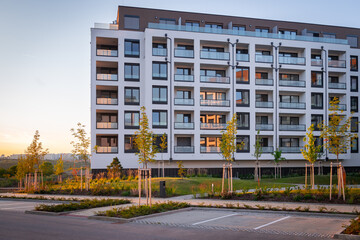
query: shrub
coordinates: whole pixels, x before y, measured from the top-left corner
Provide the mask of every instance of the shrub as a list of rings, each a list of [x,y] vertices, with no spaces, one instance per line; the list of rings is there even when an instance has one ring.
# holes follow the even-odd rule
[[[356,219],[351,220],[350,225],[345,229],[343,233],[346,234],[360,235],[360,216]]]

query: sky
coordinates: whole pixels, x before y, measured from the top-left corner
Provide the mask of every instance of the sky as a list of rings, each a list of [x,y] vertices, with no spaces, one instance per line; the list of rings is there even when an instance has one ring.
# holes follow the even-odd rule
[[[360,28],[360,20],[358,12],[360,8],[359,0],[254,0],[183,0],[179,1],[169,0],[64,0],[59,1],[51,0],[0,0],[0,155],[5,154],[22,153],[31,142],[35,131],[39,130],[44,147],[49,148],[51,153],[62,153],[71,151],[71,135],[70,130],[79,122],[85,124],[89,134],[90,130],[90,28],[96,23],[109,23],[116,19],[117,5],[208,13],[237,16],[314,23]]]

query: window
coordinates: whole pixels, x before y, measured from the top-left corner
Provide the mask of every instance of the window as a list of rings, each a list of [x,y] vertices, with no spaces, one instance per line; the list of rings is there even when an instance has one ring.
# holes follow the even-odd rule
[[[268,116],[256,116],[256,124],[259,125],[268,125]]]
[[[125,105],[139,105],[140,101],[140,92],[139,88],[131,87],[126,87],[125,90]]]
[[[153,128],[167,128],[167,111],[165,110],[153,110],[152,114],[152,118]]]
[[[191,69],[189,68],[177,68],[176,71],[176,75],[191,75]]]
[[[295,30],[279,30],[278,33],[280,34],[284,34],[285,36],[285,38],[291,37],[295,37],[297,35],[297,31]]]
[[[323,76],[322,72],[318,72],[312,71],[311,74],[311,86],[314,87],[323,87]]]
[[[200,148],[201,153],[205,152],[206,153],[216,153],[220,152],[220,148],[219,148],[221,141],[221,137],[200,137]]]
[[[222,24],[218,23],[206,23],[205,26],[205,28],[218,29],[222,29],[223,28]]]
[[[314,137],[315,142],[314,140],[314,143],[315,147],[320,146],[321,146],[320,153],[323,153],[324,151],[324,146],[323,148],[324,143],[323,142],[323,138],[322,138],[318,136]]]
[[[134,143],[135,137],[134,135],[125,135],[124,138],[124,152],[127,153],[134,153],[138,151],[137,148],[136,148]]]
[[[238,135],[237,137],[236,135],[236,139],[237,151],[235,152],[250,152],[250,136],[248,135]]]
[[[236,67],[236,82],[239,83],[244,83],[249,84],[249,68],[247,67]]]
[[[299,103],[299,96],[291,95],[280,95],[280,102],[293,103]]]
[[[299,147],[299,139],[297,138],[280,138],[280,147]]]
[[[353,71],[358,71],[358,57],[356,56],[350,56],[350,70]]]
[[[167,134],[165,134],[165,138],[166,148],[164,149],[163,150],[160,146],[162,142],[163,135],[154,135],[153,138],[154,136],[154,141],[153,146],[155,146],[157,150],[158,148],[159,153],[167,153],[168,149],[167,148],[168,144],[166,143],[168,142],[167,138]]]
[[[359,123],[359,118],[357,117],[352,117],[351,120],[351,132],[358,132],[359,130],[358,131]]]
[[[153,43],[153,48],[152,52],[153,56],[166,56],[167,54],[167,44],[165,43]]]
[[[238,112],[237,115],[237,129],[250,129],[250,114],[248,113],[242,113]]]
[[[125,39],[125,57],[139,57],[140,53],[140,44],[139,40],[135,40]]]
[[[350,80],[351,82],[351,92],[358,92],[358,77],[356,76],[351,76]]]
[[[299,125],[299,117],[294,117],[284,116],[280,116],[280,124],[283,125]]]
[[[97,104],[102,105],[100,104],[105,104],[107,105],[109,104],[113,105],[117,105],[118,104],[117,99],[118,94],[117,91],[113,91],[109,90],[108,91],[104,90],[99,90],[101,91],[97,91]]]
[[[350,98],[351,104],[351,111],[354,112],[358,112],[358,97],[351,96]]]
[[[178,90],[176,93],[176,98],[181,99],[191,99],[191,91]]]
[[[268,102],[268,95],[266,94],[256,94],[256,102]]]
[[[175,19],[161,18],[160,17],[159,22],[160,24],[164,24],[175,25],[176,24],[176,20]]]
[[[153,104],[167,104],[167,87],[165,86],[153,86],[153,93],[152,100]]]
[[[251,106],[250,105],[249,100],[249,90],[236,90],[236,106],[247,107]]]
[[[152,74],[153,79],[162,80],[167,80],[167,63],[161,62],[153,62],[152,71],[153,71]]]
[[[311,117],[311,124],[313,125],[314,129],[314,131],[318,131],[320,130],[318,126],[319,124],[323,122],[323,115],[318,115],[312,114]]]
[[[335,39],[336,38],[336,34],[332,33],[323,33],[323,38],[328,38]]]
[[[358,37],[356,36],[347,36],[348,44],[351,46],[349,47],[357,48],[358,46]]]
[[[283,52],[279,52],[279,56],[282,57],[298,57],[298,54],[296,53]]]
[[[185,114],[179,113],[177,114],[176,115],[176,122],[179,123],[191,123],[191,114]]]
[[[335,76],[329,76],[329,82],[332,83],[339,83],[339,77]]]
[[[233,30],[238,31],[245,31],[246,29],[246,27],[244,26],[237,25],[233,25],[232,28]]]
[[[311,59],[321,60],[321,55],[317,54],[311,54]]]
[[[191,137],[177,137],[177,146],[192,146],[191,141],[192,143],[191,138]]]
[[[359,143],[358,138],[355,138],[352,140],[351,153],[357,153],[359,152],[358,148],[359,150]]]
[[[116,152],[113,152],[113,150],[108,150],[107,148],[117,148],[118,145],[118,140],[117,136],[97,136],[96,139],[96,144],[98,147],[97,152],[104,153],[116,153],[118,152],[117,149],[116,150]]]
[[[216,47],[208,47],[204,46],[202,49],[202,51],[213,52],[224,52],[224,48]]]
[[[248,54],[248,49],[236,49],[236,53],[239,54]]]
[[[125,74],[124,72],[125,76],[124,77],[125,81],[139,81],[140,79],[140,68],[139,64],[127,63],[125,63],[125,70],[124,68]]]
[[[124,28],[127,29],[135,29],[135,30],[139,29],[139,16],[125,15],[124,18]]]
[[[117,113],[97,113],[96,116],[96,122],[99,123],[107,123],[105,124],[97,124],[96,127],[97,129],[110,128],[118,128],[117,125]],[[110,124],[110,126],[106,125],[109,123],[116,123],[116,127],[112,127],[111,125],[113,124]]]
[[[219,77],[225,77],[225,70],[217,70],[205,69],[201,69],[200,72],[200,76],[204,76]]]
[[[290,74],[280,73],[279,76],[280,80],[295,81],[299,81],[299,75],[297,74]]]
[[[320,36],[319,32],[307,31],[306,34],[307,36],[316,37],[320,37]]]
[[[255,29],[255,32],[260,33],[269,33],[269,29],[268,28],[264,28],[258,27]]]
[[[214,123],[218,124],[219,123],[224,123],[225,125],[226,121],[226,115],[214,114],[201,114],[200,117],[200,122],[203,123]]]
[[[255,76],[256,74],[256,79],[268,79],[268,73],[264,72],[256,72]]]
[[[139,127],[140,113],[137,111],[125,111],[124,116],[124,121],[125,129],[138,129]]]
[[[314,109],[323,109],[323,93],[311,93],[311,108]]]
[[[209,92],[201,91],[200,94],[200,99],[203,100],[226,100],[226,93],[224,92]]]
[[[186,21],[185,24],[185,26],[195,27],[199,27],[200,26],[199,22],[195,21]]]

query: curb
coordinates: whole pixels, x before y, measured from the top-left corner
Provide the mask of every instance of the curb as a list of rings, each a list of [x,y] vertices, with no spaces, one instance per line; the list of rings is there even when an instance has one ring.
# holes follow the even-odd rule
[[[25,213],[26,214],[43,215],[52,216],[56,216],[67,215],[67,214],[75,212],[76,211],[60,212],[52,212],[42,211],[30,210],[26,210]]]
[[[356,235],[344,234],[334,234],[334,238],[333,236],[334,239],[351,240],[358,240],[360,239],[360,235]]]

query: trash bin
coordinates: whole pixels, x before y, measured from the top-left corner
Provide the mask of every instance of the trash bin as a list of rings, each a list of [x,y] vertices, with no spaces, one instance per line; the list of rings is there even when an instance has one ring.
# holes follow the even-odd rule
[[[165,181],[160,181],[160,197],[165,198],[166,197],[166,193],[165,186],[166,188],[165,184]]]

